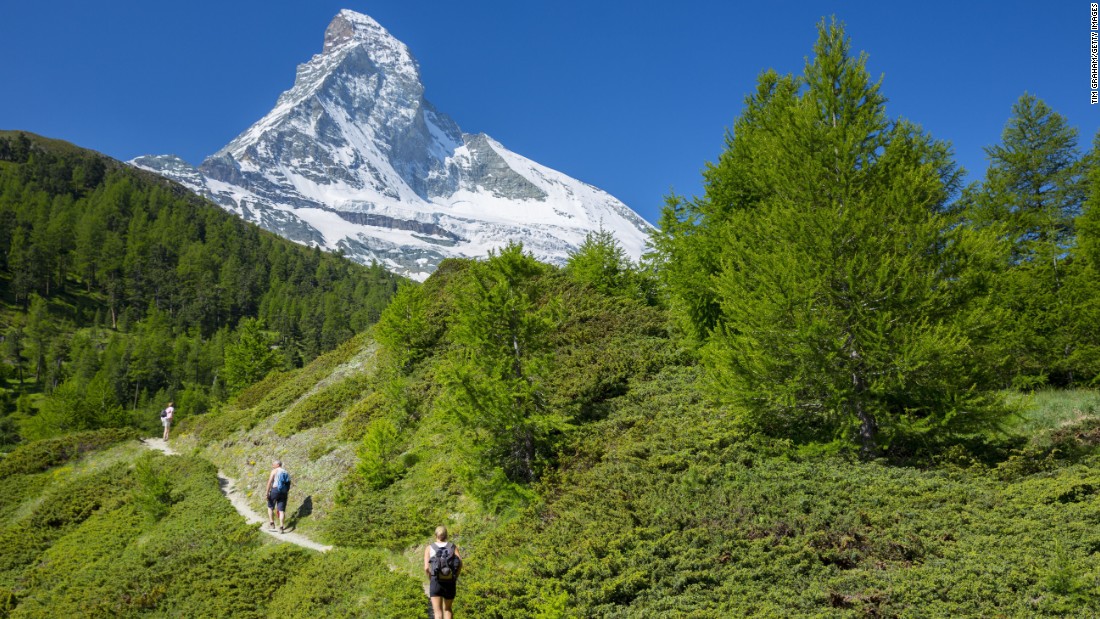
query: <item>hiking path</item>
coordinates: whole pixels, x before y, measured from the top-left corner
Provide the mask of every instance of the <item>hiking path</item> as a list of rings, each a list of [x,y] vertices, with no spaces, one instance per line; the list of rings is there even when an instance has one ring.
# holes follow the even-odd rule
[[[263,525],[260,530],[270,536],[282,541],[321,552],[332,550],[333,546],[320,544],[298,533],[292,532],[281,533],[266,526],[266,519],[252,510],[245,496],[236,486],[235,480],[227,476],[219,469],[217,476],[220,490],[233,506],[238,513],[250,524]],[[158,451],[167,455],[179,455],[161,438],[147,438],[141,440],[145,447]]]

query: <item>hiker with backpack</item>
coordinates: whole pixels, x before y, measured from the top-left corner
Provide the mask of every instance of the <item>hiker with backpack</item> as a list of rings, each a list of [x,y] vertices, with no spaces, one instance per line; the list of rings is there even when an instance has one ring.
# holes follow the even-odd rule
[[[277,511],[279,520],[279,533],[285,532],[285,512],[291,481],[289,473],[284,469],[281,460],[275,460],[267,484],[266,494],[267,498],[270,530],[275,530],[273,511]]]
[[[169,439],[169,433],[172,420],[174,416],[174,409],[173,402],[169,402],[166,408],[161,412],[160,416],[163,427],[163,440],[166,441]]]
[[[435,619],[452,619],[453,615],[452,606],[456,591],[456,582],[462,566],[462,560],[454,544],[447,541],[448,533],[445,526],[438,526],[435,531],[436,541],[426,547],[424,555],[424,569],[430,579],[429,593]]]

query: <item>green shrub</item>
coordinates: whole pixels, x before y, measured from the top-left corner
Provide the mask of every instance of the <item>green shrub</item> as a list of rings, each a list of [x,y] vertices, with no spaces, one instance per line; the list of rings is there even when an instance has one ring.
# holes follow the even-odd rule
[[[135,475],[137,483],[134,494],[134,504],[150,519],[155,521],[165,517],[173,503],[169,473],[157,464],[155,454],[148,453],[139,458],[135,465]]]
[[[275,432],[281,436],[286,437],[306,429],[319,426],[335,418],[352,403],[361,398],[369,387],[369,378],[364,374],[356,372],[321,389],[295,404],[274,426]]]
[[[402,472],[401,462],[395,461],[395,452],[400,446],[398,429],[391,420],[385,417],[377,417],[370,422],[359,451],[360,461],[357,470],[369,487],[380,489],[390,485]]]
[[[118,510],[99,510],[79,526],[57,540],[39,556],[25,576],[25,581],[36,590],[43,591],[55,587],[80,586],[79,582],[72,576],[83,571],[93,572],[102,570],[118,557],[123,550],[141,534],[146,519],[142,514],[128,506],[121,506]]]
[[[260,380],[240,392],[231,400],[229,404],[232,408],[239,409],[247,409],[255,406],[269,395],[274,387],[285,381],[292,372],[287,372],[273,371]]]
[[[18,604],[19,600],[13,592],[9,589],[4,587],[0,587],[0,618],[6,619]]]
[[[587,617],[710,616],[1058,616],[1086,614],[1099,610],[1088,596],[1100,576],[1100,535],[1090,525],[1100,514],[1095,499],[1100,480],[1089,468],[1046,459],[1050,452],[1018,454],[1018,458],[1042,464],[1038,473],[1012,475],[1007,484],[983,464],[922,469],[859,461],[844,455],[797,455],[786,442],[739,435],[724,415],[696,395],[694,368],[668,367],[653,378],[632,383],[623,397],[612,399],[606,417],[573,436],[558,475],[538,487],[540,499],[521,513],[502,518],[467,512],[458,540],[468,558],[460,611],[479,617],[546,616]],[[420,536],[451,516],[434,510],[439,501],[454,506],[454,497],[436,493],[422,467],[434,465],[430,456],[408,470],[406,477],[378,491],[365,488],[345,505],[368,522],[352,535],[362,540],[400,534],[415,542],[414,518],[421,523]],[[1055,548],[1060,542],[1067,550],[1052,562],[1036,561],[1035,547]]]
[[[133,428],[109,428],[71,434],[55,438],[45,439],[22,445],[0,460],[0,478],[23,473],[36,473],[70,461],[84,454],[104,448],[126,440],[138,439],[138,433]]]
[[[176,429],[176,435],[194,434],[198,439],[200,443],[208,443],[226,438],[234,432],[253,427],[264,418],[258,407],[246,409],[237,409],[229,407],[223,407],[205,415],[185,418]]]
[[[194,457],[166,457],[148,453],[133,470],[123,463],[95,476],[95,482],[80,477],[48,494],[29,517],[0,532],[0,540],[15,548],[0,559],[0,586],[9,586],[19,599],[13,617],[97,616],[129,616],[146,613],[192,616],[270,617],[270,597],[308,560],[312,553],[289,545],[263,545],[255,528],[246,524],[219,492],[214,467]],[[161,485],[165,475],[172,480],[171,501],[158,520],[147,518],[139,507],[141,495]]]
[[[344,419],[339,439],[350,441],[358,441],[366,434],[370,421],[377,415],[385,412],[388,402],[385,394],[377,391],[373,391],[353,404],[349,409]]]
[[[19,573],[57,540],[101,510],[110,512],[128,498],[131,485],[129,467],[124,463],[118,463],[103,470],[82,474],[45,488],[45,492],[28,515],[0,529],[0,547],[5,549],[0,555],[0,585],[16,583]]]
[[[334,450],[336,446],[332,444],[327,444],[322,443],[311,446],[308,455],[308,459],[311,461],[315,461],[323,457]]]
[[[335,545],[359,548],[383,548],[398,552],[423,541],[438,524],[448,521],[449,515],[454,512],[457,489],[453,472],[447,469],[446,463],[425,460],[413,471],[380,489],[368,487],[359,475],[351,476],[341,489],[338,498],[339,505],[322,525],[325,534]]]
[[[48,472],[36,474],[19,474],[0,477],[0,523],[10,520],[16,516],[14,508],[30,498],[39,495],[45,487],[53,481]]]
[[[314,557],[277,592],[271,602],[271,608],[288,617],[362,617],[399,618],[424,616],[428,603],[419,581],[393,570],[382,552],[340,549]]]

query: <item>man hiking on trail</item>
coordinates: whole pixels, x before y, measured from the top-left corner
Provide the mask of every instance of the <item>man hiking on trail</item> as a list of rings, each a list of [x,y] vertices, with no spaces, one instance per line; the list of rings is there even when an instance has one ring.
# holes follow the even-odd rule
[[[283,467],[281,460],[275,460],[267,484],[266,494],[267,498],[269,519],[269,527],[275,531],[273,511],[277,511],[279,520],[279,533],[285,532],[285,513],[290,482],[290,475]]]
[[[429,594],[435,619],[453,619],[452,607],[456,592],[456,586],[457,578],[461,569],[461,558],[454,544],[447,541],[448,533],[445,526],[438,526],[435,531],[436,541],[427,546],[424,553],[424,569],[430,579]]]
[[[164,430],[163,431],[163,440],[167,442],[169,438],[169,433],[172,420],[174,416],[174,402],[169,402],[166,408],[161,413],[161,419]]]

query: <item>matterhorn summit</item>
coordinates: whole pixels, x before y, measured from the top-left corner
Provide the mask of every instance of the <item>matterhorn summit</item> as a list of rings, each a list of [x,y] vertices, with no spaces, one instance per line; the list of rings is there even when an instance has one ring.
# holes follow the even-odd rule
[[[294,86],[280,96],[273,110],[196,168],[174,156],[141,156],[130,163],[176,180],[238,215],[297,242],[340,251],[361,262],[377,261],[393,271],[422,281],[446,257],[480,257],[510,241],[519,241],[539,259],[560,265],[590,231],[603,229],[613,233],[630,256],[639,258],[652,227],[610,194],[513,153],[485,134],[464,134],[455,122],[426,101],[418,67],[408,48],[370,17],[344,9],[327,27],[322,52],[298,68]]]

